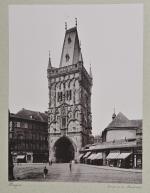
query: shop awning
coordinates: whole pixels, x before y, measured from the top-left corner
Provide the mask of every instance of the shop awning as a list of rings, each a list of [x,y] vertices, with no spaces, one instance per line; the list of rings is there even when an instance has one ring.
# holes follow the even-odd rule
[[[107,157],[105,158],[108,159],[119,159],[116,157],[118,157],[120,153],[109,153]]]
[[[25,155],[19,155],[18,154],[17,159],[24,159],[25,157]]]
[[[96,154],[94,153],[92,154],[87,158],[90,159],[92,160],[93,156],[94,158]]]
[[[92,152],[87,152],[83,157],[83,158],[87,158],[91,153]]]
[[[91,159],[91,160],[95,160],[95,159],[97,156],[97,154],[94,154],[92,158]]]
[[[85,154],[80,154],[78,158],[78,159],[82,159],[80,158]]]
[[[95,159],[102,159],[102,153],[97,153]]]
[[[124,153],[118,154],[120,155],[116,158],[119,159],[126,159],[129,155],[133,154],[131,152],[129,153]]]

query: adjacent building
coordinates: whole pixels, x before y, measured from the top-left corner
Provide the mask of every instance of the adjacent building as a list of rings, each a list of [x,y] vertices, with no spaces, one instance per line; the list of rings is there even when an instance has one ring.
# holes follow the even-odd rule
[[[29,110],[25,109],[23,109],[19,111],[19,112],[15,114],[9,113],[9,142],[14,163],[15,162],[47,162],[48,160],[48,141],[47,136],[48,138],[48,119],[47,112],[43,113]]]
[[[95,135],[93,139],[93,143],[97,144],[95,143],[101,143],[102,141],[102,135]]]
[[[58,162],[68,162],[73,159],[78,159],[80,149],[87,144],[90,143],[91,132],[92,128],[91,102],[92,75],[91,70],[87,72],[83,64],[83,60],[79,40],[77,29],[77,26],[74,27],[66,30],[65,35],[62,51],[60,63],[59,67],[55,68],[52,66],[50,56],[49,59],[47,73],[48,80],[49,96],[48,124],[49,155],[49,159]]]
[[[120,167],[131,168],[142,168],[142,120],[130,120],[124,115],[120,112],[117,116],[113,114],[111,123],[106,127],[102,133],[102,142],[98,144],[94,144],[87,149],[82,149],[81,151],[80,160],[81,162],[94,164],[105,165]]]

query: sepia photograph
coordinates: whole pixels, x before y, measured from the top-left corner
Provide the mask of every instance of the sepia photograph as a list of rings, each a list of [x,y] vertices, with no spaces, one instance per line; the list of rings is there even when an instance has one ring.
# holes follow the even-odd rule
[[[82,5],[78,4],[74,5],[40,5],[36,4],[32,5],[9,5],[8,9],[9,37],[9,81],[8,134],[8,181],[17,182],[31,181],[36,182],[62,182],[99,183],[142,184],[143,152],[143,76],[143,4],[87,4]]]

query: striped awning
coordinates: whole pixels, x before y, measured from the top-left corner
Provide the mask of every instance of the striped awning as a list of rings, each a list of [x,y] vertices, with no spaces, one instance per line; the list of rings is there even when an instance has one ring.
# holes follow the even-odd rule
[[[97,153],[95,159],[98,159],[96,160],[101,159],[102,159],[102,153],[98,152],[100,153]]]
[[[117,157],[121,154],[119,153],[109,153],[107,157],[105,158],[108,159],[119,159]]]
[[[80,158],[85,154],[80,154],[78,158],[78,159],[82,159]]]
[[[94,158],[96,154],[94,153],[93,153],[87,158],[91,160],[92,160],[93,156]]]
[[[83,157],[83,158],[87,158],[91,153],[92,152],[87,152]]]
[[[125,159],[131,155],[133,153],[129,152],[131,153],[127,152],[129,153],[122,153],[118,155],[117,159]]]
[[[97,154],[94,154],[92,158],[91,159],[91,160],[95,160],[95,159],[97,156]]]

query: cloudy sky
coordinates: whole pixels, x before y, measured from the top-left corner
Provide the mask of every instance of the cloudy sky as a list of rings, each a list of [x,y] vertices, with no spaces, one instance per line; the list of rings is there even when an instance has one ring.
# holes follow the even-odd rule
[[[114,107],[117,114],[121,112],[130,119],[142,119],[142,90],[143,68],[143,4],[108,4],[106,5],[17,5],[9,6],[9,109],[13,114],[23,108],[43,112],[48,109],[48,85],[47,76],[48,52],[50,49],[52,65],[55,67],[59,67],[61,53],[65,32],[65,22],[67,22],[68,28],[75,26],[75,19],[77,16],[78,22],[78,31],[85,68],[89,71],[89,67],[91,62],[93,77],[92,99],[93,129],[93,135],[98,134],[110,123]]]

